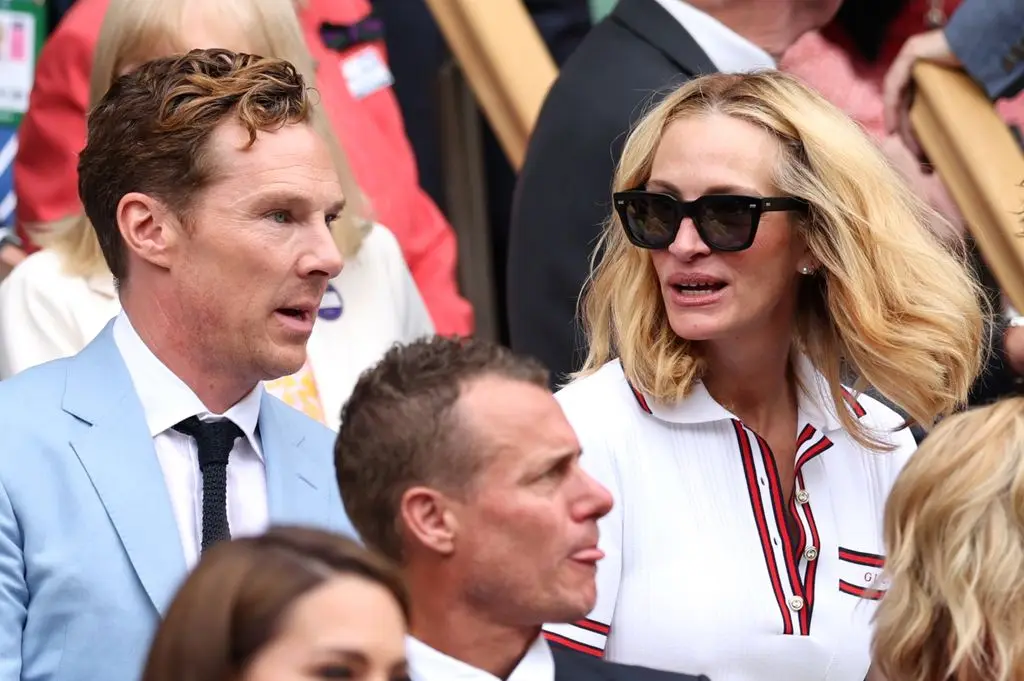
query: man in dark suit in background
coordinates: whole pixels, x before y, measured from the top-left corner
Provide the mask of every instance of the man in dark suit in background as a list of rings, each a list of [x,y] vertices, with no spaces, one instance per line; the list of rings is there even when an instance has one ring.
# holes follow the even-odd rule
[[[421,184],[443,211],[449,198],[445,194],[442,155],[442,105],[439,86],[440,71],[447,58],[447,46],[424,0],[372,0],[375,14],[383,21],[390,65],[395,79],[394,90],[403,112],[407,135],[415,152]],[[491,251],[497,298],[498,336],[505,343],[508,339],[506,304],[506,272],[511,204],[516,180],[516,176],[490,126],[485,122],[482,128],[482,149],[486,188],[487,222],[490,228]],[[556,63],[561,65],[581,42],[591,28],[588,0],[522,0]]]
[[[583,343],[576,319],[576,302],[588,273],[589,257],[610,208],[612,174],[627,132],[659,94],[699,75],[719,71],[745,71],[774,66],[774,59],[801,35],[828,22],[842,0],[622,0],[610,15],[595,27],[566,63],[546,100],[533,135],[516,190],[510,238],[508,272],[508,304],[512,348],[543,360],[557,382],[581,365]]]
[[[540,633],[544,622],[570,622],[585,618],[596,601],[595,565],[599,559],[597,520],[612,508],[611,494],[579,467],[580,445],[573,430],[547,386],[547,373],[537,362],[516,357],[505,348],[483,341],[431,338],[393,349],[359,380],[344,410],[335,452],[338,483],[354,523],[365,543],[400,565],[409,589],[412,615],[407,651],[412,681],[448,681],[459,678],[525,678],[534,681],[699,681],[696,677],[613,664],[558,646],[550,646]]]

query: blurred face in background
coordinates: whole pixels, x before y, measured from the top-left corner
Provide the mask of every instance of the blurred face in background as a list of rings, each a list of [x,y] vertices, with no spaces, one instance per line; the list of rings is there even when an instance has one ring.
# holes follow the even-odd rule
[[[258,52],[252,42],[245,33],[244,25],[227,21],[215,11],[211,12],[213,8],[195,0],[185,0],[181,24],[188,27],[187,33],[180,35],[167,35],[164,40],[150,47],[152,51],[142,55],[130,56],[117,65],[116,71],[118,76],[128,73],[147,61],[165,57],[195,49],[223,48],[236,52],[253,54]]]
[[[595,566],[603,555],[599,550],[597,520],[608,513],[613,503],[609,492],[580,468],[580,445],[573,430],[552,394],[544,387],[498,377],[481,377],[465,387],[456,408],[469,434],[467,439],[484,461],[463,501],[453,503],[457,533],[451,561],[453,578],[465,584],[465,598],[474,609],[503,624],[528,626],[576,620],[588,614],[596,601]]]
[[[361,577],[346,575],[332,578],[299,598],[284,616],[277,636],[258,653],[241,677],[241,681],[303,681],[317,679],[343,679],[353,681],[408,681],[404,648],[406,628],[401,610],[391,593],[382,586]]]
[[[730,252],[714,250],[701,239],[691,217],[684,218],[673,242],[665,249],[651,251],[669,323],[678,336],[696,342],[718,342],[770,332],[788,333],[794,322],[799,270],[812,262],[797,226],[794,212],[762,212],[753,244],[745,250]],[[715,113],[676,120],[666,128],[654,157],[647,190],[672,196],[681,201],[693,201],[703,196],[724,194],[757,197],[780,197],[771,177],[780,154],[775,139],[752,123]]]

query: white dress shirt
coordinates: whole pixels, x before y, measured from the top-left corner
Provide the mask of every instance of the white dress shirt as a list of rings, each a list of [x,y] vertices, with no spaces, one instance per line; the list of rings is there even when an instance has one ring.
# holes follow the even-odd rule
[[[577,623],[544,627],[558,640],[611,661],[708,676],[715,681],[864,681],[870,662],[871,619],[884,588],[882,518],[889,489],[917,445],[898,415],[869,396],[846,393],[848,409],[870,432],[896,446],[892,452],[869,451],[858,444],[841,426],[824,379],[804,357],[795,366],[800,385],[794,490],[790,499],[784,499],[774,456],[763,439],[712,398],[701,383],[681,403],[663,404],[631,388],[617,360],[566,387],[556,395],[582,443],[581,465],[613,493],[615,507],[600,523],[600,546],[607,556],[597,565],[598,600],[592,614]]]
[[[739,73],[776,68],[776,62],[766,51],[710,15],[681,0],[655,0],[683,26],[721,73]]]
[[[411,681],[502,681],[498,677],[442,653],[409,635],[406,640],[406,649]],[[555,666],[551,651],[543,637],[539,637],[528,650],[506,681],[555,681]]]
[[[197,416],[204,421],[226,418],[239,427],[246,437],[238,439],[229,455],[227,470],[227,514],[232,538],[263,533],[269,522],[266,475],[257,429],[263,387],[259,385],[222,415],[212,414],[186,384],[166,367],[144,343],[132,326],[123,310],[115,320],[113,330],[114,341],[123,358],[145,413],[147,424],[166,483],[180,534],[186,565],[191,569],[200,555],[202,519],[202,478],[198,462],[198,450],[195,440],[173,429],[174,425],[191,416]]]

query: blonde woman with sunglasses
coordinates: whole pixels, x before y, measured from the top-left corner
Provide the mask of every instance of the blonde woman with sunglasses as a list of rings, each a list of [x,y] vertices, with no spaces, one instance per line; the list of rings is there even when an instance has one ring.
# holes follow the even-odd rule
[[[854,374],[927,427],[962,404],[981,363],[982,319],[978,288],[961,258],[946,249],[928,231],[929,214],[862,131],[843,114],[793,77],[765,72],[748,75],[715,75],[697,79],[665,97],[629,135],[614,182],[613,214],[607,222],[583,306],[590,352],[582,374],[558,395],[583,444],[583,465],[614,493],[616,507],[602,522],[597,606],[586,621],[549,628],[552,639],[615,661],[707,675],[717,681],[863,681],[870,665],[871,619],[884,557],[881,520],[889,488],[916,446],[904,417],[840,380]]]

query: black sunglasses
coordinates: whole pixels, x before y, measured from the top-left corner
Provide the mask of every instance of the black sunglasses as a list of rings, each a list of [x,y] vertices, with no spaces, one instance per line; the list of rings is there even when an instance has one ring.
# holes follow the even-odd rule
[[[732,195],[706,195],[689,202],[681,201],[670,195],[646,191],[641,188],[613,194],[614,205],[630,242],[638,247],[648,249],[665,249],[675,240],[684,218],[689,217],[693,220],[701,240],[712,249],[720,251],[740,251],[748,248],[753,244],[762,213],[774,211],[806,211],[808,206],[804,200],[791,197],[756,197]]]

